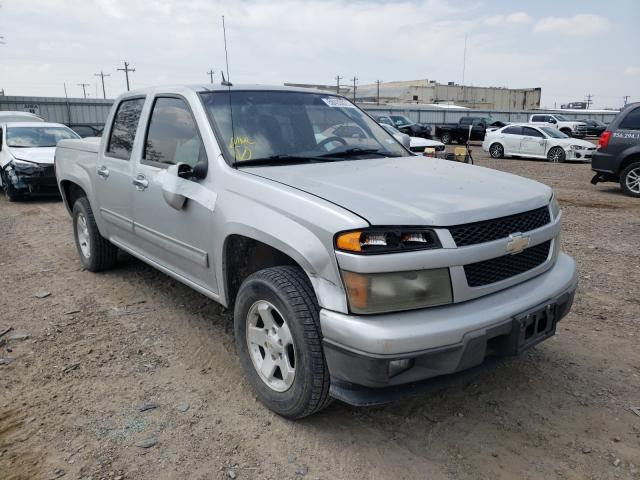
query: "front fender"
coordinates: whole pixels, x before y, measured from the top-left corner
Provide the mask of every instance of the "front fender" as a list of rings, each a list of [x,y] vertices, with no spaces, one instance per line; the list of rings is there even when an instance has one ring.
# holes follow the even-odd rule
[[[346,313],[348,312],[346,295],[341,281],[334,250],[332,235],[317,226],[319,222],[314,222],[314,212],[307,210],[307,217],[299,215],[296,208],[281,210],[272,204],[268,205],[234,192],[227,191],[218,199],[217,210],[233,217],[224,219],[214,231],[216,231],[216,258],[224,258],[225,241],[232,235],[241,235],[264,243],[284,253],[296,261],[308,276],[321,307]],[[222,279],[226,277],[224,262],[218,262],[216,276]],[[221,282],[221,296],[228,304],[228,294],[225,283]]]

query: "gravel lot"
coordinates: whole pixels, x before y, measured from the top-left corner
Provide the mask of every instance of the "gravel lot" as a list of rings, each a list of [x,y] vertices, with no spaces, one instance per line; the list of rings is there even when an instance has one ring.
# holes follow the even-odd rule
[[[36,200],[11,204],[0,198],[0,332],[13,328],[0,338],[0,477],[6,480],[67,478],[120,479],[296,479],[486,479],[539,478],[579,479],[640,478],[640,416],[631,409],[640,406],[640,201],[622,195],[617,184],[590,185],[591,172],[588,164],[555,164],[526,160],[490,160],[475,147],[477,164],[540,180],[555,187],[566,216],[562,247],[579,263],[580,287],[572,313],[558,327],[557,335],[518,358],[510,358],[473,380],[430,395],[419,396],[376,408],[354,408],[336,402],[322,413],[299,422],[283,421],[254,400],[234,352],[230,319],[215,303],[125,254],[116,269],[99,275],[81,270],[73,242],[70,219],[59,200]]]

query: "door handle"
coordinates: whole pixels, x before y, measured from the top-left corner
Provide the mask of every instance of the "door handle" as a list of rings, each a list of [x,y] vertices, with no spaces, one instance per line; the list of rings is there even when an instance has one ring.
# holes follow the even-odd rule
[[[100,166],[97,170],[97,175],[103,178],[104,179],[108,178],[109,174],[110,173],[108,168],[105,166]]]
[[[135,186],[137,190],[141,191],[145,190],[148,186],[149,182],[143,174],[138,174],[133,180],[132,182],[134,186]]]

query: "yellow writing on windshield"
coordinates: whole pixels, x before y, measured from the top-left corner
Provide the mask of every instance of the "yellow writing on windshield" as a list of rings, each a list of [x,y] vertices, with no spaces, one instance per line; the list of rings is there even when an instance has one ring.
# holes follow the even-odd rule
[[[237,137],[232,137],[229,143],[229,148],[233,150],[236,161],[243,161],[250,160],[253,154],[250,146],[256,143],[247,136],[235,136]]]

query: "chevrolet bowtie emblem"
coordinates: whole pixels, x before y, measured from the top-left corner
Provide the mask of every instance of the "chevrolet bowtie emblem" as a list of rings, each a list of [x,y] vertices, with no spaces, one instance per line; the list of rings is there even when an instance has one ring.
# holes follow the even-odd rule
[[[521,235],[520,233],[510,234],[507,244],[506,249],[508,253],[513,254],[521,253],[524,249],[528,247],[530,242],[530,237]]]

